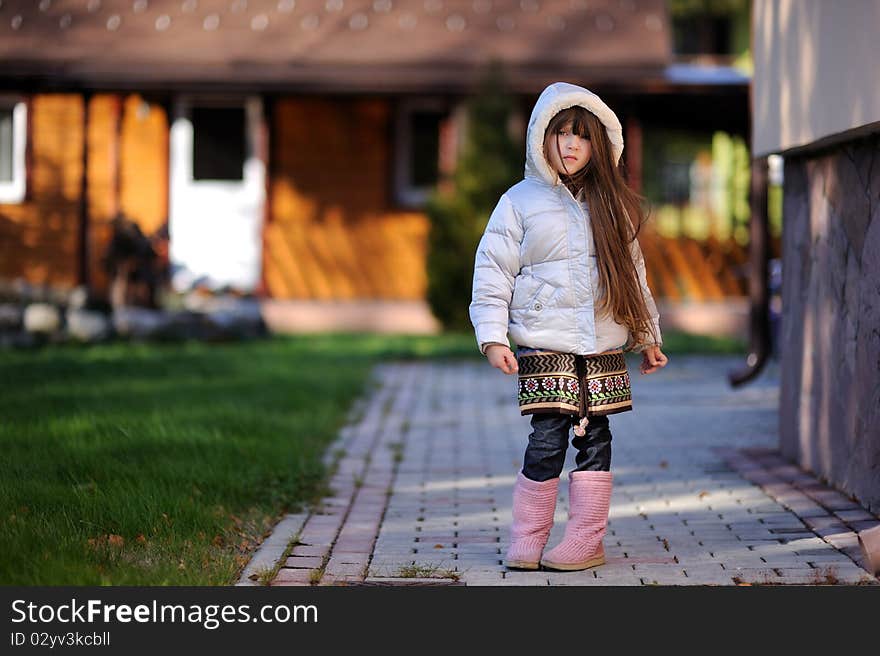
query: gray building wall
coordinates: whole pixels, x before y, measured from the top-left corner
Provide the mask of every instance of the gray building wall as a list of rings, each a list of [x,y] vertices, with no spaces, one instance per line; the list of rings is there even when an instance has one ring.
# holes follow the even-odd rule
[[[784,208],[782,248],[783,273],[781,342],[780,447],[784,454],[848,494],[875,513],[880,513],[880,134],[844,143],[824,151],[785,157]]]
[[[880,3],[875,0],[847,0],[843,2],[824,0],[753,0],[752,11],[754,72],[752,94],[753,125],[752,156],[761,156],[813,144],[830,137],[880,121],[880,86],[876,82],[876,63],[880,58],[880,39],[876,38],[880,21]]]

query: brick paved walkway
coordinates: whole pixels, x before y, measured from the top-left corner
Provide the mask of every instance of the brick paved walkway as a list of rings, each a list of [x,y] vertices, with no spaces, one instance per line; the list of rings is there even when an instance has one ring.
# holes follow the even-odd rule
[[[855,533],[880,521],[858,505],[782,460],[775,451],[778,395],[778,365],[771,361],[757,381],[734,391],[726,381],[727,370],[740,366],[741,358],[725,356],[671,356],[668,367],[647,377],[638,373],[639,358],[627,358],[633,386],[634,411],[612,416],[614,488],[606,540],[606,565],[580,572],[508,571],[502,563],[509,536],[512,488],[530,431],[529,418],[520,416],[514,402],[516,376],[507,377],[483,363],[388,363],[377,368],[375,394],[359,402],[326,458],[335,468],[331,484],[333,494],[311,513],[287,516],[244,571],[240,585],[255,584],[251,577],[287,556],[272,585],[686,585],[878,583],[862,566]],[[567,472],[573,467],[574,451],[569,448],[550,547],[562,538],[567,510]]]

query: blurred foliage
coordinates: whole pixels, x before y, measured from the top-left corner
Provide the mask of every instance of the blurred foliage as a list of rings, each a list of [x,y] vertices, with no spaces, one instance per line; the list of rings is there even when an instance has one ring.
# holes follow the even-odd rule
[[[667,0],[667,4],[669,8],[670,15],[675,18],[682,16],[701,15],[727,15],[749,10],[751,4],[750,0]]]
[[[752,4],[751,0],[668,0],[667,4],[672,22],[674,40],[676,53],[694,55],[691,50],[694,39],[698,41],[708,35],[697,36],[696,32],[713,32],[720,29],[723,33],[722,41],[727,44],[724,52],[704,52],[699,54],[727,55],[733,57],[731,65],[747,75],[753,74],[753,61],[751,51],[751,16]]]
[[[469,310],[476,249],[489,217],[500,197],[510,186],[523,177],[524,147],[512,137],[510,127],[516,104],[514,97],[506,91],[503,73],[498,63],[488,69],[477,93],[467,102],[464,136],[457,166],[451,180],[442,181],[425,208],[431,225],[429,238],[427,299],[434,314],[446,329],[470,329]]]
[[[781,237],[782,231],[783,207],[783,189],[781,185],[775,185],[771,184],[768,188],[768,208],[769,228],[771,236],[777,237]]]
[[[739,136],[732,136],[723,132],[715,132],[712,141],[712,160],[715,171],[716,189],[712,205],[714,212],[725,220],[735,239],[741,244],[746,244],[749,239],[748,225],[751,213],[749,201],[749,192],[751,175],[749,150],[743,138]],[[726,235],[722,233],[716,236],[723,239]]]
[[[678,130],[645,130],[643,191],[652,202],[657,220],[657,229],[662,236],[672,238],[685,236],[704,241],[710,234],[722,241],[734,238],[743,246],[748,242],[750,161],[750,154],[743,138],[720,131],[713,133],[696,133]],[[686,179],[670,181],[669,169],[676,170]],[[685,189],[666,189],[669,184],[683,185]]]
[[[768,193],[768,210],[769,232],[772,237],[781,238],[782,233],[783,213],[783,196],[784,158],[778,155],[772,155],[768,157],[769,178]]]

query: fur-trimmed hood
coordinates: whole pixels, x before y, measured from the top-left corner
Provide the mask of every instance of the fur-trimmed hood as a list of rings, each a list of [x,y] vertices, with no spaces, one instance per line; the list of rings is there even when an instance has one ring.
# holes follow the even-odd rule
[[[544,133],[552,118],[561,110],[579,105],[596,115],[605,127],[614,153],[615,163],[619,162],[624,147],[621,124],[614,112],[595,94],[585,88],[564,82],[557,82],[548,86],[540,95],[533,109],[529,122],[527,134],[525,177],[538,178],[554,186],[558,181],[558,175],[550,166],[543,154],[543,145]]]

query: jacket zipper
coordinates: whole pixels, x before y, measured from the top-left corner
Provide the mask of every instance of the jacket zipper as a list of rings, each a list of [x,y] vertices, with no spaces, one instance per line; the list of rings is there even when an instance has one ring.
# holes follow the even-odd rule
[[[587,241],[585,245],[588,284],[591,292],[591,298],[595,306],[595,290],[593,289],[591,276],[589,271],[590,267],[590,263],[589,244],[591,240],[589,235],[586,234],[586,231],[591,230],[591,225],[588,223],[586,215],[578,200],[574,196],[565,184],[560,182],[560,184],[576,206],[578,212],[582,219],[585,231],[585,236]],[[594,333],[595,331],[595,320],[594,322]],[[596,338],[595,333],[594,335],[594,341]]]

